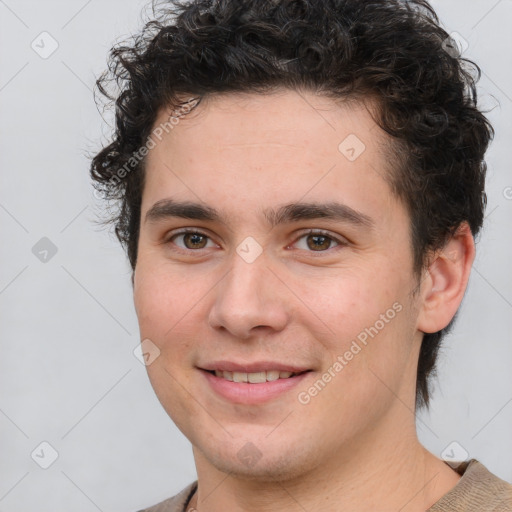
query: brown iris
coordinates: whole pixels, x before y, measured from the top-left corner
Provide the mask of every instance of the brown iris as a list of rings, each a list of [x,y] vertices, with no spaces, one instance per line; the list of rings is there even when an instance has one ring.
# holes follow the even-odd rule
[[[199,233],[185,233],[183,236],[183,240],[186,247],[190,249],[199,249],[204,248],[207,242],[207,237]],[[188,244],[190,241],[190,247]]]
[[[307,238],[307,244],[309,248],[316,251],[321,250],[328,249],[330,245],[332,240],[328,237],[323,235],[309,235]],[[310,243],[310,240],[313,240],[313,243]]]

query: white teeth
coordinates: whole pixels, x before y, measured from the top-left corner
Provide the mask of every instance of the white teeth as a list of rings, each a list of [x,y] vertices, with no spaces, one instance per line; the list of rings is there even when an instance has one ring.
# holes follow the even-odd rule
[[[236,382],[247,382],[248,380],[248,375],[247,373],[237,372],[233,372],[233,381]]]
[[[247,374],[248,380],[251,383],[261,383],[266,382],[266,372],[259,372],[255,373],[251,373]]]
[[[267,381],[271,381],[278,380],[280,375],[280,372],[278,371],[267,371],[266,374],[266,379]]]
[[[288,378],[294,374],[288,371],[275,371],[277,370],[250,373],[221,371],[215,370],[215,374],[216,376],[230,381],[237,382],[262,383],[282,379]]]

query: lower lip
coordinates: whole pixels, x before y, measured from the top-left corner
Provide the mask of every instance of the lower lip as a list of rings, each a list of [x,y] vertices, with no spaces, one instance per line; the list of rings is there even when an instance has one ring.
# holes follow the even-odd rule
[[[307,372],[285,379],[279,379],[262,383],[239,383],[230,381],[221,377],[218,377],[205,370],[200,370],[213,390],[222,397],[235,403],[246,404],[257,404],[266,402],[292,389],[305,379],[311,372]]]

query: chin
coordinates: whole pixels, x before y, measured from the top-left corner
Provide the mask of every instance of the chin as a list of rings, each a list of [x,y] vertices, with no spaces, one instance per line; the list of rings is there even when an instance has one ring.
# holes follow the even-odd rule
[[[294,447],[283,448],[282,442],[278,442],[281,448],[280,452],[276,446],[269,446],[268,441],[266,447],[258,446],[250,441],[243,442],[237,441],[230,447],[218,444],[212,449],[201,450],[201,458],[206,459],[208,463],[220,471],[236,478],[265,483],[280,481],[288,481],[301,476],[313,470],[321,461],[315,462],[309,454],[304,450],[299,451]]]

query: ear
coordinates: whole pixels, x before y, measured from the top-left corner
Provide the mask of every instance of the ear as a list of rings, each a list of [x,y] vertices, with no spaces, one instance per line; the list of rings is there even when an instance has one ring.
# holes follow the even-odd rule
[[[426,333],[434,333],[446,327],[455,315],[462,301],[467,285],[475,254],[474,240],[468,222],[463,222],[442,249],[434,254],[424,274],[420,289],[421,302],[417,323],[417,330]]]

